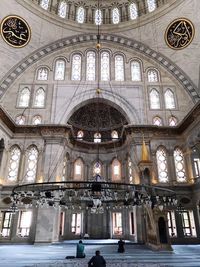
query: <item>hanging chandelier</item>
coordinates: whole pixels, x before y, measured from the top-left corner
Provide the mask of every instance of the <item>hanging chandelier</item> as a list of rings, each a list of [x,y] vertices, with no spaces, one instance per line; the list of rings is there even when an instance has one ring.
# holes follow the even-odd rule
[[[20,185],[13,188],[11,198],[12,203],[11,208],[13,212],[17,211],[20,206],[25,206],[26,208],[37,207],[52,207],[56,208],[63,207],[67,209],[85,209],[90,210],[91,213],[103,213],[107,209],[113,209],[125,207],[142,206],[146,205],[152,208],[157,207],[161,210],[177,205],[176,195],[174,191],[169,189],[148,185],[136,185],[124,183],[103,182],[98,180],[101,178],[98,174],[94,181],[87,182],[81,181],[78,182],[74,181],[59,182],[37,183]]]

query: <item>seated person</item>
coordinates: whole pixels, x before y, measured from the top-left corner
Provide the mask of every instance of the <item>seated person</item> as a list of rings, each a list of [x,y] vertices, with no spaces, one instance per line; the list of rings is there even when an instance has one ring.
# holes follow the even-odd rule
[[[82,244],[82,240],[81,239],[77,245],[76,256],[76,258],[85,258],[84,247],[83,242]]]
[[[125,243],[121,238],[118,242],[118,252],[120,253],[124,253],[125,251],[124,247]]]

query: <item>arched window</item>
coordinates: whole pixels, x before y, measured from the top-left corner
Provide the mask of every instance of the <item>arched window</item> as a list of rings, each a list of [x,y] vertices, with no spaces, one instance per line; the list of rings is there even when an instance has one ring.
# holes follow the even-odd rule
[[[129,183],[132,184],[133,184],[134,180],[133,173],[133,164],[129,156],[128,158],[128,171]]]
[[[111,134],[112,140],[115,140],[119,138],[118,133],[116,130],[112,131]]]
[[[164,94],[165,104],[166,109],[175,109],[175,102],[174,93],[171,91],[173,90],[167,89]]]
[[[178,122],[177,118],[173,116],[172,115],[169,119],[169,126],[176,126]]]
[[[81,129],[79,132],[78,130],[77,137],[79,140],[83,140],[84,134],[84,133]]]
[[[163,183],[167,183],[169,181],[168,174],[167,158],[166,151],[164,148],[160,147],[157,151],[156,154],[157,164],[158,174],[158,178],[159,182]]]
[[[154,11],[156,8],[156,0],[147,0],[147,5],[149,13],[150,12]]]
[[[8,166],[8,180],[14,182],[12,181],[17,181],[19,169],[20,160],[21,156],[21,152],[18,146],[13,146],[11,149],[10,154],[10,158]]]
[[[55,80],[64,80],[65,72],[65,61],[61,59],[57,59],[59,60],[56,60],[55,69]]]
[[[86,71],[86,80],[90,81],[94,81],[95,79],[95,53],[93,51],[90,51],[88,52],[87,53]]]
[[[131,3],[129,7],[130,18],[131,20],[135,20],[138,16],[138,9],[136,4],[135,3]]]
[[[38,161],[38,151],[36,147],[35,146],[31,146],[27,151],[26,156],[26,165],[25,180],[28,182],[35,182],[36,180],[37,165]]]
[[[37,76],[37,80],[48,80],[48,69],[46,67],[42,67],[38,69]]]
[[[19,97],[18,106],[20,107],[24,107],[24,108],[29,106],[30,96],[30,91],[28,87],[23,88],[20,92],[19,95]]]
[[[75,54],[74,56],[73,54],[72,63],[72,74],[71,79],[74,80],[81,80],[81,56],[79,54]]]
[[[159,93],[156,89],[152,89],[150,92],[149,99],[150,97],[150,108],[153,109],[160,109],[160,98]]]
[[[32,120],[32,124],[35,125],[41,124],[42,118],[41,120],[41,116],[37,115],[35,116],[34,116]]]
[[[59,5],[58,11],[58,15],[62,18],[65,18],[66,17],[67,9],[67,3],[65,1],[61,1]]]
[[[116,55],[115,58],[115,81],[124,81],[124,61],[123,56],[119,55]]]
[[[148,78],[148,82],[158,82],[159,80],[158,75],[158,71],[155,69],[152,69],[148,70],[147,76]]]
[[[101,55],[101,80],[104,81],[109,81],[110,77],[110,60],[109,53],[107,52],[102,52]]]
[[[153,125],[162,126],[162,119],[159,117],[157,116],[153,118]]]
[[[101,134],[99,133],[95,133],[94,136],[94,143],[100,143],[101,141]]]
[[[39,108],[43,108],[45,103],[45,91],[44,89],[40,87],[39,90],[38,88],[35,94],[34,105],[32,106]]]
[[[47,10],[49,6],[49,0],[40,0],[40,5],[43,9]]]
[[[177,182],[186,182],[186,175],[184,162],[184,158],[183,153],[180,148],[176,148],[174,151],[174,161],[175,165],[176,175]]]
[[[100,175],[101,175],[102,169],[101,163],[98,161],[94,163],[93,168],[93,176]]]
[[[112,13],[112,20],[113,24],[118,24],[120,20],[120,16],[119,9],[117,8],[113,8]]]
[[[95,12],[95,24],[97,25],[101,25],[102,23],[102,11],[99,9],[98,8]]]
[[[85,16],[85,9],[81,6],[77,9],[77,13],[76,18],[77,22],[82,24],[83,22],[84,24]]]
[[[137,61],[132,61],[131,64],[131,75],[132,81],[141,81],[141,67],[139,62]]]
[[[17,116],[15,120],[16,124],[20,125],[24,125],[25,123],[25,119],[26,121],[25,116],[21,115],[20,115],[18,116]]]
[[[67,175],[67,168],[68,166],[67,165],[69,160],[69,156],[68,153],[67,153],[64,158],[63,160],[62,175],[62,181],[66,181]]]
[[[83,167],[84,167],[82,159],[78,158],[80,159],[77,159],[74,163],[74,180],[83,180]]]
[[[121,180],[121,164],[118,159],[115,158],[112,162],[111,166],[112,172],[112,181],[117,181]]]

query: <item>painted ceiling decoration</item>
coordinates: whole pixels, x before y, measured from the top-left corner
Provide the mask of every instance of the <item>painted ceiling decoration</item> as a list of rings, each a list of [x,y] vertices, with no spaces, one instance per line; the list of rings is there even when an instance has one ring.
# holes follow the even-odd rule
[[[165,33],[165,40],[168,46],[173,49],[178,50],[185,48],[191,43],[194,37],[195,31],[194,25],[193,24],[190,20],[183,18],[178,18],[170,23]]]
[[[1,24],[1,34],[4,41],[9,45],[16,48],[20,48],[25,46],[29,43],[31,36],[31,31],[29,26],[27,22],[22,18],[18,16],[14,15],[10,16],[8,16],[4,18]]]

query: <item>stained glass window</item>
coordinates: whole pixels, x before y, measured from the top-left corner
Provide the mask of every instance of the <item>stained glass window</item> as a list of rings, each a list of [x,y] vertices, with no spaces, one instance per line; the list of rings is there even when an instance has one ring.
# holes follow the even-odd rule
[[[8,180],[11,181],[17,181],[18,176],[19,168],[21,153],[20,149],[16,146],[13,146],[11,149],[10,154],[10,158],[8,168]]]
[[[99,9],[98,8],[95,12],[95,24],[97,25],[101,25],[102,23],[102,11]]]
[[[148,11],[151,12],[155,10],[156,8],[156,0],[147,0]]]
[[[100,143],[101,141],[101,134],[99,133],[95,133],[94,136],[94,143]]]
[[[75,161],[74,166],[74,180],[83,180],[83,165],[84,167],[82,159],[79,158]]]
[[[80,6],[77,10],[77,12],[76,19],[78,23],[84,23],[85,17],[85,9],[84,8]]]
[[[81,80],[81,56],[79,54],[75,54],[74,56],[73,54],[72,63],[72,75],[71,79],[74,80]]]
[[[128,169],[129,183],[132,184],[133,184],[134,180],[133,175],[133,164],[129,156],[128,158]]]
[[[175,165],[176,175],[177,182],[186,182],[187,179],[186,176],[184,161],[184,157],[183,153],[180,148],[176,148],[174,151],[174,161]]]
[[[95,79],[95,53],[93,51],[89,51],[87,54],[86,73],[86,80],[90,81],[94,81]]]
[[[35,92],[34,107],[40,108],[43,108],[45,103],[45,93],[44,89],[40,87],[41,88],[37,89],[36,94]]]
[[[176,126],[178,122],[177,118],[173,116],[172,115],[169,119],[169,126]]]
[[[150,71],[149,69],[147,74],[148,78],[148,82],[158,82],[159,81],[158,78],[158,71],[154,69],[150,69]]]
[[[41,0],[40,3],[40,5],[43,9],[47,10],[49,6],[49,0]]]
[[[150,99],[150,108],[153,109],[160,109],[160,99],[158,91],[156,89],[152,89],[150,92],[150,97],[149,95]]]
[[[162,126],[162,119],[159,117],[157,116],[153,118],[153,125]]]
[[[131,64],[131,73],[132,81],[141,81],[141,67],[139,62],[137,61],[132,61]]]
[[[98,161],[99,162],[95,162],[93,168],[93,176],[97,175],[101,175],[101,171],[102,167],[100,162]]]
[[[58,15],[62,18],[65,18],[66,17],[67,7],[67,3],[65,1],[61,1],[59,5],[58,11]]]
[[[121,180],[121,164],[118,159],[115,158],[112,162],[112,181],[117,181]]]
[[[115,130],[111,132],[111,136],[113,140],[114,140],[118,139],[119,135],[118,137],[118,132]]]
[[[24,88],[20,91],[19,96],[18,106],[21,107],[27,107],[29,106],[30,96],[30,90],[26,87]]]
[[[37,115],[33,117],[32,124],[35,125],[41,124],[41,120],[42,120],[40,116],[38,115]]]
[[[118,10],[118,8],[114,8],[112,11],[112,20],[113,24],[118,24],[120,20],[119,8]]]
[[[78,130],[77,137],[79,140],[83,140],[84,132],[80,130],[79,132]]]
[[[55,70],[55,80],[64,80],[65,72],[65,61],[61,59],[60,59],[56,61]]]
[[[116,55],[115,58],[115,80],[118,81],[124,81],[124,61],[123,56],[119,55]]]
[[[166,109],[175,109],[175,102],[174,93],[171,91],[173,90],[167,89],[164,94],[165,104]]]
[[[158,178],[159,182],[164,183],[168,182],[169,180],[168,175],[167,158],[166,152],[164,148],[159,148],[156,153],[157,164],[158,174]]]
[[[48,80],[48,69],[44,67],[42,67],[38,69],[37,76],[37,80]]]
[[[130,17],[131,20],[133,20],[137,18],[138,16],[138,9],[136,4],[135,3],[131,3],[129,7]]]
[[[101,80],[104,81],[108,81],[110,78],[110,62],[109,53],[107,52],[102,52],[101,55]]]
[[[25,178],[27,182],[35,182],[36,178],[37,167],[38,157],[38,151],[36,147],[34,146],[33,146],[29,148],[26,155],[27,156],[26,165],[26,171]]]
[[[25,119],[26,121],[25,116],[21,115],[20,115],[18,116],[17,116],[15,120],[16,124],[20,125],[24,125],[25,123]]]

